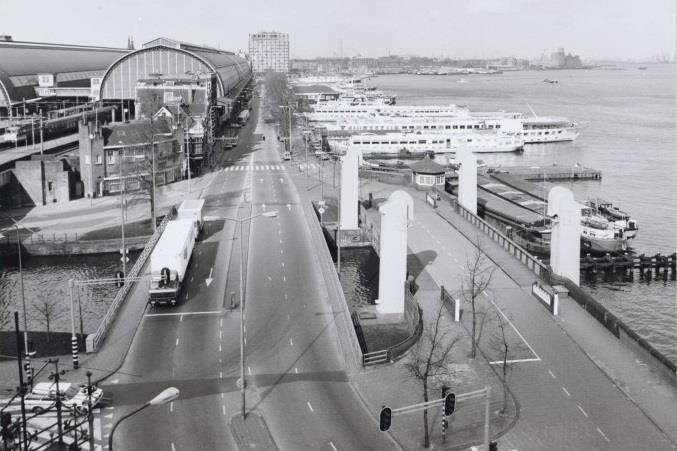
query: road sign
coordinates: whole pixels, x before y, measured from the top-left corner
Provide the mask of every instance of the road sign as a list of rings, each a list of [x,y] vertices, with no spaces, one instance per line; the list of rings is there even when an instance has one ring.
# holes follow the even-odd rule
[[[325,208],[321,207],[318,210],[321,215],[323,215],[325,212],[326,211]]]

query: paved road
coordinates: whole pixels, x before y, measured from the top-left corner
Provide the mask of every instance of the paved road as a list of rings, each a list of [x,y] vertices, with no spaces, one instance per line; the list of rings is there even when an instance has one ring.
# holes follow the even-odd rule
[[[529,271],[510,271],[510,276],[500,268],[519,267],[520,263],[505,253],[496,269],[486,299],[494,301],[519,332],[519,340],[529,345],[522,345],[520,355],[508,356],[522,361],[515,362],[510,385],[521,407],[520,419],[515,427],[499,440],[500,446],[506,449],[533,450],[666,450],[675,448],[661,431],[613,383],[564,332],[549,313],[529,292],[533,276]],[[413,227],[409,229],[408,241],[411,252],[424,258],[427,271],[436,282],[449,288],[458,287],[465,272],[465,260],[473,257],[475,250],[473,243],[464,237],[426,204],[421,193],[412,193],[415,199]],[[383,184],[366,184],[365,191],[374,193],[375,198],[388,196]],[[481,346],[490,352],[491,325],[485,325]],[[484,236],[483,245],[489,255],[503,255],[488,250],[492,243]],[[442,213],[454,215],[447,206],[440,206]],[[471,229],[470,237],[476,236]]]
[[[260,134],[249,140],[247,129],[242,132],[242,142],[236,150],[227,153],[231,161],[221,161],[224,168],[207,190],[207,216],[243,218],[266,211],[279,210],[277,218],[258,217],[245,227],[247,282],[245,317],[247,344],[248,410],[256,409],[263,414],[280,449],[375,450],[392,448],[392,443],[380,432],[374,420],[363,407],[344,373],[323,279],[319,275],[307,225],[293,187],[280,160],[273,129],[264,129],[267,141],[259,141]],[[177,450],[235,449],[228,425],[230,420],[241,409],[236,383],[239,373],[239,313],[230,309],[231,292],[238,293],[239,229],[231,220],[210,222],[195,249],[184,302],[176,308],[147,310],[121,370],[110,378],[106,391],[114,397],[114,415],[103,424],[105,437],[114,420],[168,386],[177,386],[181,391],[181,400],[170,405],[148,408],[124,423],[115,433],[116,449]],[[208,287],[205,280],[211,272],[215,280]]]

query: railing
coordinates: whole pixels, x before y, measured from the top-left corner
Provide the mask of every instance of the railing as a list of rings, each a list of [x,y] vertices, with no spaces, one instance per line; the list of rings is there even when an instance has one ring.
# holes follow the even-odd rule
[[[423,328],[422,310],[412,295],[410,283],[405,282],[405,319],[409,327],[412,331],[410,336],[398,343],[385,349],[363,354],[363,367],[394,361],[402,357],[421,336]]]
[[[448,199],[456,212],[500,245],[542,279],[547,280],[550,272],[547,266],[540,261],[528,251],[509,238],[496,228],[465,208],[454,198],[445,193],[444,197]]]
[[[116,318],[118,310],[126,299],[129,292],[136,283],[125,283],[120,289],[116,295],[98,328],[93,336],[91,349],[87,349],[89,353],[98,350],[106,335],[110,326]],[[176,213],[176,209],[172,208],[168,214],[166,215],[154,234],[150,238],[144,249],[139,256],[129,273],[124,276],[130,278],[137,277],[141,270],[144,266],[153,249],[163,232],[168,222],[173,218]]]

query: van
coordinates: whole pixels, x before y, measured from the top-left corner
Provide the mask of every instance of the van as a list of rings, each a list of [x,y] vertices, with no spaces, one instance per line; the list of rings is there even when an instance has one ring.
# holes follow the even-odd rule
[[[291,153],[287,151],[285,153],[284,151],[283,158],[285,160],[291,160],[292,158]]]

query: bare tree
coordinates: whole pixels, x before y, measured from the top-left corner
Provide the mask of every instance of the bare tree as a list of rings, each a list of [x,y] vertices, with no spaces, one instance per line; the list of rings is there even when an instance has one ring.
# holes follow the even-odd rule
[[[46,328],[47,336],[47,342],[50,343],[50,332],[52,323],[59,318],[65,313],[61,306],[58,298],[53,297],[50,295],[43,295],[38,301],[33,304],[33,308],[35,312],[36,320]]]
[[[405,365],[410,375],[420,384],[424,402],[429,401],[429,389],[434,380],[449,373],[449,365],[451,361],[451,351],[459,340],[457,336],[451,338],[442,328],[440,323],[444,306],[442,302],[433,322],[426,325],[422,335],[414,349],[409,361]],[[424,437],[424,447],[429,449],[430,443],[427,408],[423,413]]]
[[[471,357],[475,359],[476,355],[477,345],[481,336],[488,309],[480,305],[479,299],[481,294],[490,287],[495,267],[491,265],[482,248],[482,243],[478,235],[475,242],[476,249],[473,255],[465,261],[465,273],[462,282],[462,295],[464,300],[470,304],[472,317],[471,348]]]
[[[508,389],[510,376],[512,373],[512,363],[508,361],[508,356],[511,349],[511,345],[507,337],[506,330],[508,323],[498,310],[494,310],[498,321],[497,328],[494,330],[491,341],[491,345],[493,349],[499,352],[501,359],[501,376],[503,392],[503,406],[500,413],[505,413],[508,405]]]

